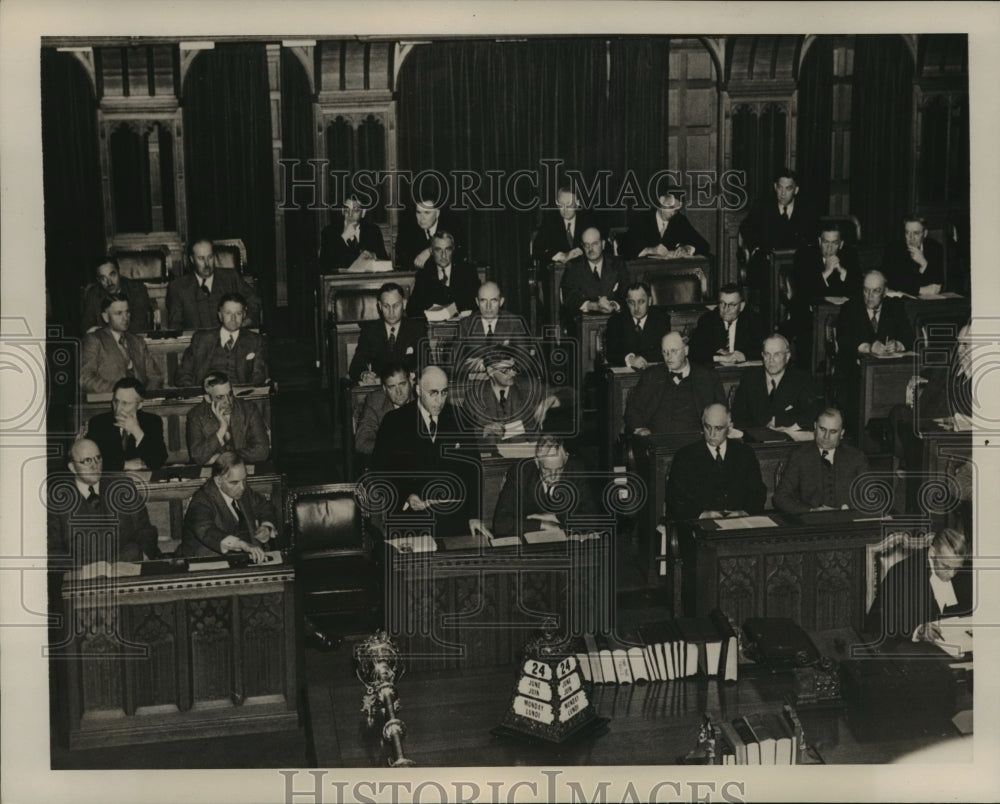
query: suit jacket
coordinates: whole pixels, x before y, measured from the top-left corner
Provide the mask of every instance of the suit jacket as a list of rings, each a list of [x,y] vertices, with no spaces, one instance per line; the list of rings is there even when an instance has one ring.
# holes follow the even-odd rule
[[[435,304],[446,306],[454,302],[459,312],[476,309],[476,299],[480,284],[478,272],[469,264],[463,261],[452,261],[449,285],[444,285],[439,278],[439,270],[432,258],[416,275],[413,290],[407,303],[407,315],[411,317],[423,316],[425,310]]]
[[[147,289],[143,282],[119,276],[119,293],[128,298],[131,315],[129,331],[135,333],[150,330],[150,301]],[[107,295],[99,282],[92,282],[85,288],[82,300],[81,327],[84,333],[92,327],[104,327],[105,323],[101,315],[101,304]]]
[[[208,373],[218,370],[226,373],[233,384],[262,385],[269,377],[267,342],[265,337],[248,329],[241,329],[231,352],[222,347],[220,339],[220,327],[195,332],[188,347],[183,354],[176,378],[176,386],[181,387],[200,386]]]
[[[412,211],[406,211],[400,220],[394,257],[394,262],[399,270],[414,270],[416,267],[413,261],[417,255],[425,249],[430,248],[431,240],[426,236],[426,231],[420,228]],[[449,210],[441,210],[435,232],[448,232],[455,238],[455,250],[452,255],[453,263],[463,261],[465,253],[465,232],[457,218]],[[425,265],[434,263],[432,254]]]
[[[784,513],[798,514],[823,505],[839,508],[843,505],[851,505],[851,487],[855,479],[869,470],[868,460],[862,451],[842,442],[836,449],[832,469],[824,465],[820,451],[814,443],[803,444],[794,451],[783,471],[774,496],[774,506]]]
[[[377,435],[371,464],[376,477],[381,473],[391,482],[397,493],[396,512],[400,512],[410,493],[423,497],[425,486],[435,478],[439,479],[447,473],[456,475],[464,492],[462,503],[454,512],[434,515],[439,529],[438,536],[468,533],[468,519],[480,516],[478,475],[468,462],[444,455],[445,451],[464,446],[468,442],[459,434],[460,427],[451,404],[446,403],[438,420],[438,435],[435,441],[431,440],[415,400],[385,414]]]
[[[951,580],[957,603],[942,610],[934,596],[930,582],[931,571],[928,560],[928,550],[920,549],[900,560],[889,569],[881,583],[875,599],[865,621],[865,632],[889,640],[903,640],[910,639],[914,630],[925,623],[946,616],[963,616],[971,613],[973,601],[972,574],[967,565]]]
[[[577,258],[568,264],[562,278],[562,303],[564,311],[571,315],[580,309],[584,301],[597,301],[600,296],[605,296],[610,300],[616,301],[625,309],[627,289],[631,281],[628,269],[624,261],[605,251],[601,269],[600,280],[596,279],[586,257]]]
[[[816,396],[811,375],[792,366],[787,366],[780,382],[775,388],[773,397],[769,398],[769,378],[763,366],[747,368],[742,374],[733,401],[732,411],[734,424],[737,428],[764,427],[774,417],[776,427],[785,427],[796,424],[803,429],[810,429],[814,423],[817,411]]]
[[[520,420],[527,432],[539,429],[534,413],[536,407],[545,398],[547,391],[543,385],[533,383],[526,378],[519,376],[508,390],[503,408],[494,392],[489,378],[472,383],[466,391],[461,410],[461,419],[469,424],[470,433],[477,436],[486,424],[497,423],[508,424]]]
[[[269,456],[270,446],[266,425],[259,409],[252,403],[237,397],[233,401],[233,408],[229,427],[231,450],[235,452],[247,463],[256,463],[264,460]],[[186,440],[191,462],[200,465],[207,465],[214,456],[226,451],[216,436],[219,424],[208,402],[203,401],[189,411],[186,424]]]
[[[349,368],[349,375],[353,383],[357,383],[361,375],[370,364],[376,374],[380,373],[383,367],[392,362],[402,363],[409,371],[415,371],[418,357],[418,344],[426,334],[426,325],[423,318],[403,317],[398,325],[394,350],[390,351],[385,325],[383,319],[361,322],[358,344]]]
[[[863,298],[851,299],[842,305],[836,327],[838,355],[838,366],[846,376],[856,371],[857,349],[860,344],[889,339],[900,341],[906,349],[911,349],[914,342],[914,334],[902,300],[894,298],[885,298],[881,305],[877,330],[873,330]]]
[[[671,250],[681,245],[693,246],[697,255],[710,256],[711,250],[708,241],[700,235],[683,213],[676,213],[668,222],[662,236],[659,231],[656,210],[647,210],[628,226],[626,256],[630,259],[636,258],[644,248],[662,245]]]
[[[793,269],[792,281],[795,299],[808,304],[818,303],[826,296],[844,296],[851,298],[861,297],[862,273],[859,267],[856,250],[843,247],[838,255],[841,264],[847,272],[846,279],[842,280],[838,271],[834,271],[825,281],[822,276],[824,268],[824,260],[819,245],[811,244],[796,251]]]
[[[67,556],[74,547],[72,536],[74,525],[78,529],[86,525],[82,517],[101,516],[117,519],[118,528],[116,550],[116,561],[142,561],[143,557],[156,558],[161,555],[157,543],[157,528],[150,523],[147,508],[143,504],[135,511],[135,501],[141,498],[133,480],[127,475],[108,473],[102,475],[99,487],[99,500],[93,508],[79,492],[72,474],[65,472],[49,479],[48,488],[49,501],[47,527],[47,544],[49,555]],[[83,556],[75,555],[76,562],[85,560]]]
[[[502,341],[513,337],[518,338],[531,337],[530,327],[522,316],[501,309],[494,324],[494,336]],[[476,338],[486,338],[482,323],[482,317],[479,312],[475,312],[470,316],[463,319],[459,322],[459,335],[461,339]]]
[[[359,240],[349,246],[342,237],[344,226],[343,214],[338,213],[330,224],[321,231],[321,245],[319,259],[321,270],[325,273],[333,273],[350,267],[363,250],[372,252],[378,260],[388,260],[388,255],[385,247],[383,235],[379,226],[363,218],[360,222]]]
[[[917,297],[921,286],[933,284],[944,284],[944,250],[941,244],[934,240],[925,239],[923,245],[923,253],[928,265],[921,275],[917,263],[911,259],[904,240],[898,240],[887,245],[883,258],[882,269],[887,278],[889,288]]]
[[[625,414],[626,432],[630,433],[640,427],[647,427],[652,433],[695,432],[701,430],[701,418],[704,408],[710,404],[726,402],[721,382],[715,371],[695,363],[690,363],[690,374],[679,385],[674,383],[665,364],[653,366],[642,372],[639,382],[628,397]]]
[[[679,449],[674,457],[666,487],[666,512],[669,523],[697,518],[704,511],[746,510],[750,515],[763,511],[767,488],[762,479],[758,460],[753,449],[741,442],[729,439],[721,471],[706,442],[702,439]]]
[[[745,246],[752,252],[758,249],[768,252],[778,249],[799,249],[817,236],[818,218],[806,202],[796,196],[790,220],[781,215],[777,200],[773,191],[768,191],[753,207],[741,224],[739,231]]]
[[[90,419],[85,437],[96,442],[101,451],[104,471],[123,471],[125,460],[141,458],[149,469],[157,469],[166,462],[167,454],[163,432],[163,422],[159,416],[140,410],[136,412],[138,423],[144,434],[141,442],[137,446],[133,437],[129,436],[129,449],[125,451],[121,432],[115,423],[114,412],[109,412],[98,414]]]
[[[624,366],[626,355],[633,354],[643,357],[650,363],[662,362],[662,338],[671,331],[670,317],[666,309],[650,307],[641,333],[636,331],[634,320],[626,307],[609,317],[606,331],[605,352],[608,363],[613,366]]]
[[[394,409],[393,405],[387,394],[380,388],[366,397],[356,429],[354,439],[354,448],[359,454],[371,455],[374,450],[377,434],[383,418],[389,411]]]
[[[115,383],[128,375],[126,358],[108,326],[84,336],[81,349],[80,388],[87,393],[104,393],[111,392]],[[125,335],[127,348],[132,358],[133,376],[142,382],[147,389],[157,389],[163,386],[163,378],[159,366],[151,357],[143,338],[128,331]]]
[[[719,349],[728,348],[728,340],[724,324],[718,309],[703,313],[689,339],[689,359],[714,368],[713,356]],[[752,309],[746,308],[738,315],[736,323],[735,350],[743,353],[749,361],[760,355],[764,334],[764,326],[760,317]]]
[[[553,496],[558,500],[568,497],[576,501],[571,510],[564,512],[552,504],[542,485],[539,470],[533,458],[513,464],[507,471],[496,505],[492,526],[493,535],[500,537],[518,536],[541,529],[538,520],[527,520],[528,515],[544,513],[558,513],[561,527],[566,528],[568,520],[580,520],[581,525],[586,525],[588,520],[606,516],[597,503],[598,498],[584,474],[584,466],[575,456],[571,456],[566,464]],[[563,483],[568,487],[563,492],[558,489]]]
[[[208,556],[221,554],[221,542],[226,536],[239,535],[254,545],[253,534],[262,522],[270,522],[280,534],[281,520],[275,507],[266,497],[247,486],[238,504],[242,511],[245,522],[240,522],[231,507],[227,504],[214,479],[210,478],[193,494],[184,516],[182,542],[177,554],[187,556]],[[273,541],[264,546],[268,549],[278,548]]]
[[[240,293],[247,301],[247,318],[244,326],[254,326],[260,323],[261,309],[259,297],[236,270],[216,268],[210,293],[206,296],[200,289],[198,279],[194,273],[189,273],[170,282],[167,293],[167,302],[169,329],[179,330],[208,329],[219,326],[217,311],[220,298],[229,293]]]
[[[575,248],[582,248],[582,234],[586,229],[596,225],[596,216],[585,210],[578,210],[573,225],[573,242],[571,247],[568,241],[566,230],[566,222],[557,211],[549,211],[543,214],[542,218],[535,237],[533,248],[533,257],[543,265],[550,263],[554,255],[563,252],[567,252]]]

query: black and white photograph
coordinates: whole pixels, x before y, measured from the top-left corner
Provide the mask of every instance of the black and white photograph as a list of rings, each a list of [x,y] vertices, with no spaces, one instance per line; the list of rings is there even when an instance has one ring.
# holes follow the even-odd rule
[[[996,212],[1000,8],[996,4],[567,2],[78,4],[13,0],[0,7],[0,453],[2,797],[12,802],[691,801],[990,800],[1000,786],[997,684],[981,667],[997,654],[995,494],[1000,438],[1000,291],[990,263]]]

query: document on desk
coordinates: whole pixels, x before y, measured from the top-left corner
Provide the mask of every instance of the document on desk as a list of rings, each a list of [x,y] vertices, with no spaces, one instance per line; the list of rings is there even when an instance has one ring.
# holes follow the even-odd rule
[[[434,539],[427,533],[418,534],[420,535],[387,539],[386,542],[396,549],[399,553],[416,553],[433,552],[437,551],[437,545]]]
[[[503,440],[507,440],[525,435],[525,428],[522,420],[518,419],[504,425]]]
[[[942,640],[935,643],[940,648],[951,655],[958,657],[973,652],[973,624],[971,615],[960,617],[950,617],[942,619],[937,623],[942,635]]]
[[[749,516],[745,517],[737,517],[717,519],[713,521],[719,529],[726,530],[730,530],[754,528],[776,527],[777,523],[771,518],[767,516]]]

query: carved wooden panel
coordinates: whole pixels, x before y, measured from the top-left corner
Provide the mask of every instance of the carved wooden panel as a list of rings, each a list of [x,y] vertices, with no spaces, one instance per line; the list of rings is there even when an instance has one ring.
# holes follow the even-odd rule
[[[147,654],[142,661],[130,662],[128,666],[132,695],[138,711],[144,707],[167,706],[176,709],[178,704],[180,671],[179,652],[176,638],[177,626],[177,613],[174,605],[166,602],[133,607],[128,611],[129,631],[131,640],[144,646]]]
[[[282,628],[285,617],[285,602],[281,594],[240,596],[240,613],[244,690],[246,698],[268,695],[280,695],[285,685],[284,672],[284,659],[280,650],[283,638]]]
[[[815,614],[812,624],[814,630],[831,629],[851,620],[851,600],[856,597],[858,584],[865,574],[865,567],[860,566],[858,550],[844,550],[819,551],[814,555],[815,569],[812,583],[815,590]]]
[[[234,638],[233,625],[233,601],[229,598],[210,598],[190,601],[187,606],[188,629],[190,633],[192,670],[194,682],[193,696],[194,704],[231,702],[235,690],[233,683],[232,642]]]
[[[738,624],[762,609],[757,578],[759,570],[759,557],[750,555],[721,558],[718,563],[718,606],[732,618]]]
[[[769,554],[764,558],[765,565],[764,596],[766,617],[788,617],[799,623],[804,623],[804,607],[803,603],[805,579],[804,574],[804,557],[802,553]]]

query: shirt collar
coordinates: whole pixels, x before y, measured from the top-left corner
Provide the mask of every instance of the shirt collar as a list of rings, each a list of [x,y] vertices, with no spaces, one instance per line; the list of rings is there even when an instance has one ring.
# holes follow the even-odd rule
[[[772,380],[774,381],[776,386],[781,384],[785,371],[784,369],[780,374],[776,375],[770,375],[765,370],[765,385],[768,390],[770,390]]]
[[[827,458],[833,463],[834,459],[836,448],[827,450]],[[817,454],[822,458],[823,449],[818,447],[817,448]]]
[[[678,372],[672,372],[668,367],[668,372],[673,373],[678,373],[682,375],[682,379],[686,379],[690,375],[691,369],[691,364],[689,359],[683,368]]]
[[[86,499],[90,493],[90,486],[78,479],[75,479],[75,483],[78,490],[83,498]],[[96,494],[100,495],[100,480],[92,485]]]
[[[793,212],[795,201],[793,197],[793,200],[787,204],[783,205],[779,202],[777,206],[779,213],[783,213],[786,207],[789,215]]]
[[[592,272],[594,267],[603,272],[603,254],[601,259],[596,262],[592,262],[588,260],[588,264]]]
[[[430,424],[431,420],[431,414],[423,406],[418,399],[417,404],[418,410],[423,419],[425,426],[429,429]]]
[[[719,448],[724,460],[727,453],[728,438],[719,445]],[[704,443],[714,461],[716,455],[716,448],[709,445],[706,441]]]
[[[209,278],[203,279],[199,276],[196,275],[196,280],[199,286],[199,290],[203,285],[208,287],[209,291],[211,292],[213,286],[214,276],[214,272]]]
[[[239,330],[231,332],[224,327],[220,327],[219,333],[220,337],[220,345],[225,346],[228,341],[231,336],[235,344],[239,337]]]
[[[387,339],[390,334],[390,329],[395,329],[397,338],[401,327],[401,322],[392,325],[383,321],[386,335]]]
[[[494,334],[496,334],[496,329],[499,319],[499,318],[488,320],[483,317],[480,317],[481,327],[484,334],[488,333],[490,324],[493,328]]]
[[[957,600],[952,581],[940,579],[934,571],[929,551],[928,552],[928,566],[930,573],[930,587],[940,610],[942,611],[949,606],[957,605]]]

